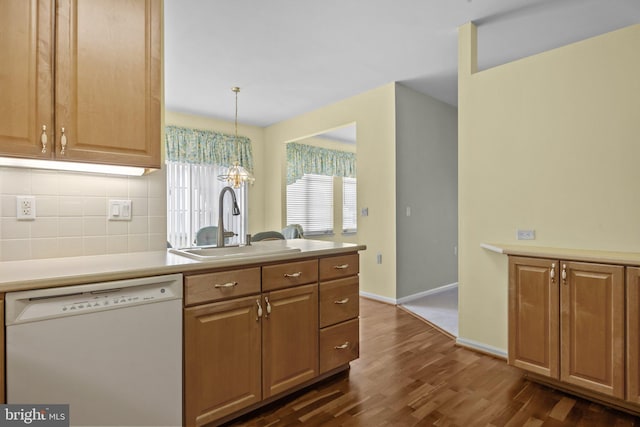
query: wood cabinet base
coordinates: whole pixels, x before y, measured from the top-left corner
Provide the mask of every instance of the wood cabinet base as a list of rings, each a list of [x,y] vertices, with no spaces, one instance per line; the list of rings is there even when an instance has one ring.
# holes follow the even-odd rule
[[[217,420],[207,425],[207,427],[215,427],[230,421],[258,409],[286,396],[322,381],[330,377],[349,370],[351,365],[346,364],[324,373],[306,382],[293,387],[285,392],[279,394],[263,400],[258,403],[247,407],[234,413]]]
[[[636,416],[640,415],[640,405],[633,404],[621,399],[616,398],[588,390],[582,387],[574,386],[570,384],[532,373],[524,372],[524,377],[534,382],[569,393],[573,395],[611,407]]]

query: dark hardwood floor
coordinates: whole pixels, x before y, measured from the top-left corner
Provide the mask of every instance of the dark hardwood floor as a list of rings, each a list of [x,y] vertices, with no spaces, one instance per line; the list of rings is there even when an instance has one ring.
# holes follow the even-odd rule
[[[352,362],[350,371],[332,378],[229,423],[228,426],[372,426],[550,426],[640,426],[639,418],[524,380],[521,371],[507,365],[505,361],[455,346],[454,341],[415,317],[393,306],[361,298],[361,336],[360,359]]]

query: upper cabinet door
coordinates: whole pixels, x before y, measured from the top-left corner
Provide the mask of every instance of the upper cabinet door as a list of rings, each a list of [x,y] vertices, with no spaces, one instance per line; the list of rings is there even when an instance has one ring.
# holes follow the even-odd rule
[[[0,5],[0,92],[1,96],[0,109],[0,155],[35,158],[42,157],[50,158],[53,124],[53,92],[52,88],[53,66],[53,28],[54,0],[1,0]],[[43,153],[42,141],[46,143]],[[43,139],[43,125],[45,130]]]
[[[160,168],[161,41],[162,0],[93,0],[89,1],[59,0],[56,17],[56,87],[55,91],[56,139],[56,155],[57,159]]]

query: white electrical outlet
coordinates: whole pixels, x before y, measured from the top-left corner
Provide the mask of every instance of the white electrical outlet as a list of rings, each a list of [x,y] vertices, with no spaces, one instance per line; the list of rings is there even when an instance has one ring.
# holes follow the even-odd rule
[[[35,196],[16,196],[17,203],[17,207],[16,216],[18,220],[34,220],[36,217],[36,205]]]
[[[535,240],[535,230],[524,230],[518,229],[517,232],[517,240]]]

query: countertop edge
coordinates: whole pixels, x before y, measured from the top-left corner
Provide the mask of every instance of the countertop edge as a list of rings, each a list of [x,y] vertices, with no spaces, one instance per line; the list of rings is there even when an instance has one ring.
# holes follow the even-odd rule
[[[520,256],[542,258],[561,259],[608,264],[635,266],[640,266],[640,253],[634,252],[624,252],[566,248],[546,247],[493,243],[481,243],[481,248],[493,252],[513,256]]]
[[[347,244],[303,239],[299,243],[302,248],[300,252],[281,253],[256,257],[225,259],[201,262],[163,251],[156,251],[103,255],[0,262],[0,293],[85,284],[177,273],[192,274],[200,272],[278,262],[315,257],[322,257],[366,250],[366,245],[358,244]],[[138,265],[121,267],[126,261]],[[95,271],[88,271],[91,265],[95,265]],[[75,264],[80,265],[74,271]]]

